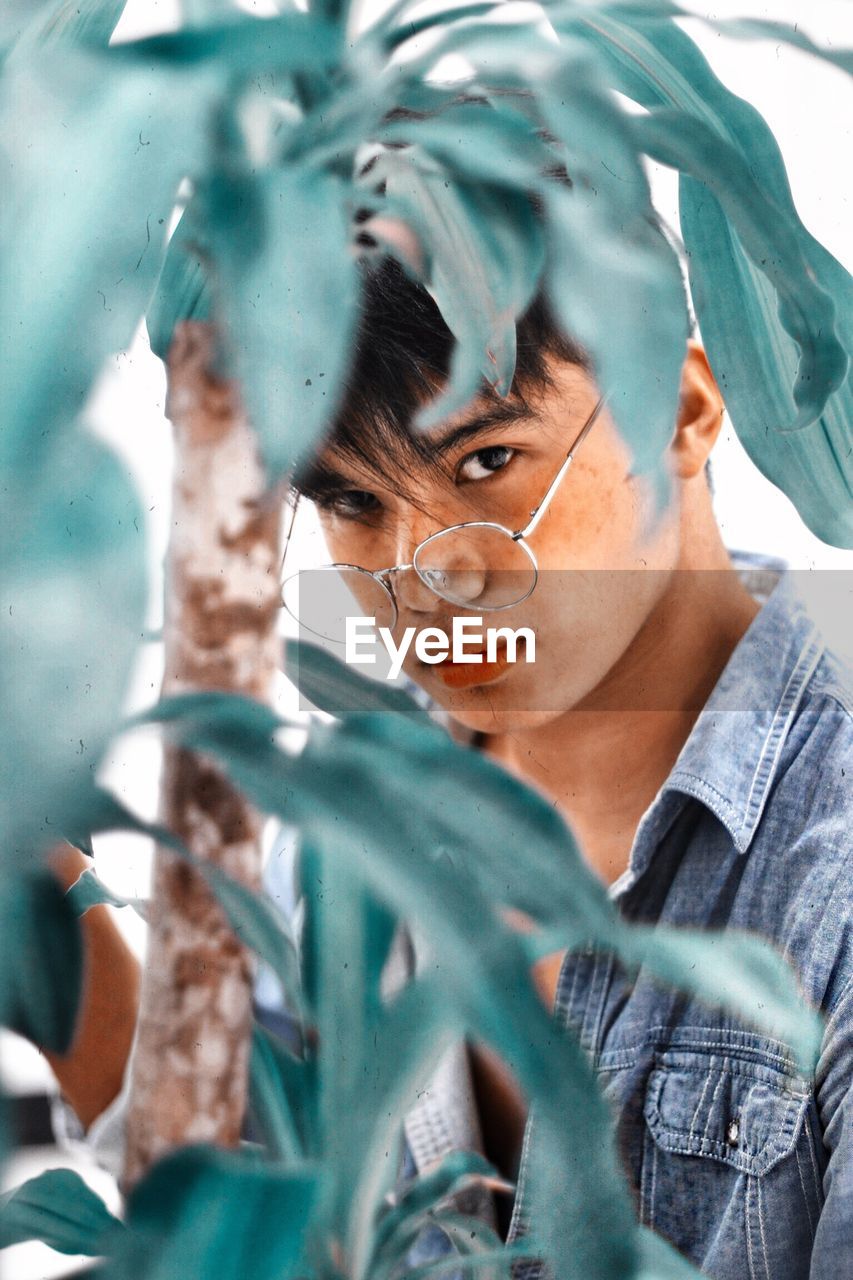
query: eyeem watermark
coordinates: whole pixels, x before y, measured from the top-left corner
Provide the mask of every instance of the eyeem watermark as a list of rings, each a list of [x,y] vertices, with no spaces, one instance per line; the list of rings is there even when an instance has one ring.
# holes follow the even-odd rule
[[[414,640],[415,655],[425,664],[437,664],[447,659],[459,664],[493,663],[498,660],[498,645],[502,640],[506,646],[506,661],[516,663],[519,640],[524,641],[524,662],[535,662],[535,635],[531,628],[493,627],[482,631],[482,617],[454,617],[450,638],[443,629],[436,627],[416,628],[407,626],[397,646],[389,627],[375,627],[375,617],[347,617],[345,660],[351,664],[375,664],[377,639],[381,640],[392,662],[385,678],[396,679]]]

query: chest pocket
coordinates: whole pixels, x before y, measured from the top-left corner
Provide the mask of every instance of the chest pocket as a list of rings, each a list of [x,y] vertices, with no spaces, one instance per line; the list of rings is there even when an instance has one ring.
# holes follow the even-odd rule
[[[808,1276],[808,1260],[821,1201],[821,1187],[810,1110],[812,1096],[808,1081],[792,1077],[769,1062],[730,1055],[724,1047],[719,1050],[672,1050],[657,1054],[647,1087],[644,1106],[645,1138],[640,1194],[642,1219],[711,1274],[742,1274],[744,1258],[750,1257],[750,1276],[795,1278],[802,1258],[802,1276]]]

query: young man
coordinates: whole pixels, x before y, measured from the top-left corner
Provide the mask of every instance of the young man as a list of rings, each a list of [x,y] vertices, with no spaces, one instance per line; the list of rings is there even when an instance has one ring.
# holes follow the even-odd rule
[[[540,298],[518,324],[519,362],[510,399],[484,394],[462,414],[419,437],[410,429],[413,413],[446,376],[453,342],[429,296],[388,260],[368,272],[357,355],[342,411],[317,461],[298,478],[298,489],[317,503],[331,561],[385,571],[396,611],[395,632],[437,626],[449,632],[454,615],[479,613],[478,603],[517,601],[484,618],[486,624],[532,627],[536,638],[535,663],[427,664],[410,649],[403,669],[453,732],[544,793],[563,814],[591,868],[606,882],[620,911],[633,921],[753,929],[783,949],[798,973],[805,996],[828,1016],[822,1054],[813,1080],[797,1077],[783,1045],[640,975],[628,978],[605,953],[555,954],[536,968],[540,990],[558,1019],[579,1034],[612,1107],[619,1145],[639,1216],[717,1280],[821,1280],[853,1274],[853,935],[849,778],[853,761],[850,686],[785,579],[762,605],[733,566],[714,518],[705,465],[720,428],[723,405],[704,353],[694,342],[685,351],[680,401],[666,460],[673,481],[670,506],[656,514],[648,481],[635,475],[584,353],[558,332]],[[443,1145],[466,1145],[482,1123],[484,1149],[521,1182],[511,1222],[501,1224],[510,1239],[525,1228],[523,1107],[498,1063],[471,1047],[477,1111],[465,1107],[465,1064],[455,1060],[429,1104],[407,1123],[407,1173],[442,1153],[429,1128],[442,1106],[454,1117]],[[548,497],[519,561],[513,543],[456,545],[451,563],[435,564],[419,548],[441,530],[469,521],[496,523],[513,533],[525,527]],[[482,583],[454,600],[434,591],[469,574]],[[503,595],[486,596],[483,581],[505,573]],[[278,895],[281,863],[273,858],[269,884]]]
[[[369,278],[358,355],[343,413],[319,460],[298,479],[301,491],[316,502],[331,561],[379,571],[395,597],[397,638],[409,627],[450,629],[455,614],[482,615],[485,624],[532,628],[536,638],[535,663],[426,664],[410,649],[403,668],[453,730],[553,800],[624,915],[635,920],[753,930],[781,947],[798,972],[805,996],[828,1015],[823,1050],[814,1080],[790,1077],[784,1046],[647,979],[627,977],[606,954],[556,955],[538,967],[539,988],[559,1019],[574,1028],[593,1061],[617,1122],[618,1141],[640,1217],[718,1280],[793,1280],[853,1275],[853,845],[849,780],[853,756],[850,685],[785,579],[763,605],[755,574],[735,571],[715,521],[705,469],[723,417],[722,400],[702,349],[692,341],[685,352],[679,407],[666,460],[673,483],[670,506],[656,516],[648,482],[631,474],[630,456],[615,429],[584,353],[558,331],[540,298],[519,324],[519,363],[508,403],[485,392],[477,404],[420,437],[409,428],[413,413],[447,372],[452,342],[430,298],[388,262]],[[487,1151],[512,1169],[522,1128],[511,1090],[493,1063],[473,1055]],[[497,523],[513,533],[526,527],[540,513],[526,541],[539,571],[531,590],[523,553],[506,537],[489,543],[473,530],[435,539],[438,531],[467,522]],[[510,1236],[524,1218],[524,1158]],[[367,582],[357,589],[365,614],[382,601]],[[551,491],[570,448],[574,462]]]

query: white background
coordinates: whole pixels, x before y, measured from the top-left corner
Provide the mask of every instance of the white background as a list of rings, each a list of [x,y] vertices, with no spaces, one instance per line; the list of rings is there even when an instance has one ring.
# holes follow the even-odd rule
[[[849,171],[853,145],[853,94],[850,82],[841,72],[805,54],[771,42],[741,42],[721,37],[696,22],[688,27],[725,83],[758,107],[781,143],[798,209],[806,226],[849,268],[853,268]],[[162,595],[162,564],[169,522],[170,429],[163,415],[165,384],[163,369],[140,332],[131,350],[111,360],[92,399],[90,418],[99,433],[110,440],[126,459],[140,489],[151,551],[149,626],[159,627]],[[755,470],[727,424],[713,456],[717,515],[727,546],[784,556],[792,566],[805,569],[853,568],[853,554],[825,546],[806,530],[790,502]],[[692,10],[714,17],[752,16],[796,23],[817,42],[839,47],[853,43],[849,0],[815,0],[807,6],[782,0],[769,4],[736,4],[730,1],[710,7],[693,3]],[[103,778],[133,807],[152,818],[155,812],[159,753],[153,736],[117,748]],[[122,895],[146,896],[151,855],[145,843],[129,837],[108,837],[95,841],[99,873]],[[2,1038],[2,1077],[13,1091],[36,1090],[50,1077],[37,1052],[8,1034]],[[117,35],[126,38],[172,27],[178,18],[175,0],[131,0]],[[18,1280],[67,1273],[70,1262],[40,1246],[22,1246],[6,1254],[3,1275]],[[127,709],[147,704],[156,697],[161,672],[158,646],[149,644],[141,655]],[[677,225],[674,175],[654,167],[652,177],[656,201],[667,222]],[[6,1169],[6,1183],[15,1182],[45,1164],[65,1164],[62,1153],[50,1152],[44,1156],[34,1153]],[[145,927],[127,910],[115,914],[135,950],[142,953]],[[369,17],[382,7],[369,0],[362,13]],[[267,5],[244,4],[258,13],[269,12]]]

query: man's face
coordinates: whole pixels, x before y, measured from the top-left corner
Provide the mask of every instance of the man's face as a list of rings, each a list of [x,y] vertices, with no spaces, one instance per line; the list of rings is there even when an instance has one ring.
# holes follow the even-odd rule
[[[398,642],[406,627],[439,627],[450,636],[453,616],[482,616],[484,627],[531,627],[536,637],[535,663],[520,661],[467,666],[421,663],[411,645],[403,669],[461,724],[490,733],[540,725],[577,706],[611,705],[623,695],[632,644],[661,599],[678,558],[678,518],[673,509],[653,523],[650,484],[629,474],[629,455],[605,408],[584,440],[542,520],[528,539],[540,572],[534,592],[525,600],[497,613],[456,606],[434,595],[411,570],[393,576],[399,613],[393,634]],[[495,521],[514,531],[526,526],[599,398],[598,388],[581,368],[554,361],[550,366],[555,385],[534,403],[533,417],[486,428],[441,449],[453,429],[475,419],[478,405],[427,433],[440,452],[444,474],[437,476],[424,464],[408,469],[405,486],[416,503],[373,473],[328,452],[323,459],[346,480],[341,495],[319,513],[331,560],[376,570],[411,562],[416,544],[443,527],[471,520]]]

